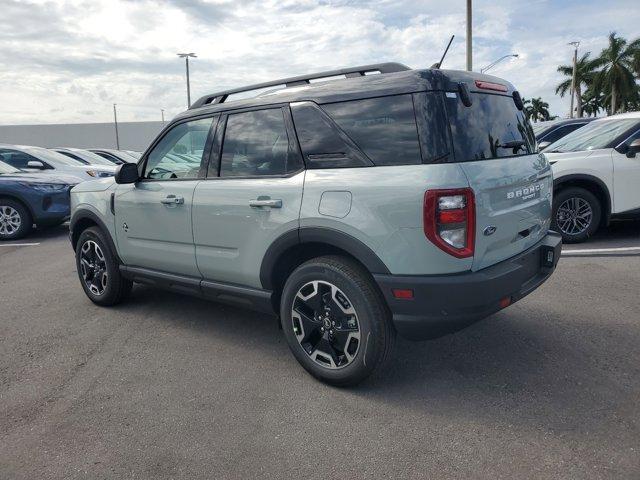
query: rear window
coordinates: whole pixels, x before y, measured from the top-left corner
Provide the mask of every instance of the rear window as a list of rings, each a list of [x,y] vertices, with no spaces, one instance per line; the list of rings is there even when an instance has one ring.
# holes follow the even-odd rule
[[[535,151],[535,142],[532,129],[523,112],[517,109],[512,97],[500,95],[471,93],[472,105],[468,107],[464,106],[457,94],[449,92],[445,96],[445,102],[450,124],[455,156],[456,161],[472,161],[530,154]]]
[[[321,106],[336,123],[357,145],[369,158],[376,165],[396,165],[421,164],[421,159],[413,103],[411,95],[392,96],[336,103]]]

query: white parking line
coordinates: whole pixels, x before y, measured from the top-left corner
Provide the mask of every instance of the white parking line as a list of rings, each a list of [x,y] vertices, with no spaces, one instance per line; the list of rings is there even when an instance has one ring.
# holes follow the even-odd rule
[[[8,244],[0,243],[0,247],[13,247],[32,246],[36,246],[41,244],[39,243],[28,243]]]
[[[562,254],[593,254],[602,253],[635,252],[640,252],[640,247],[618,247],[614,248],[605,248],[583,249],[563,249]]]

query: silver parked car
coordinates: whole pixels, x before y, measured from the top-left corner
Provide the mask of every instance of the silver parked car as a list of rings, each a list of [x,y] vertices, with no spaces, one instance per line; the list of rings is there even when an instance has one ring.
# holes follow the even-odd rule
[[[487,75],[445,70],[416,70],[395,63],[364,66],[287,79],[206,95],[173,120],[159,135],[137,164],[121,164],[114,181],[83,183],[72,190],[71,238],[82,288],[92,301],[103,306],[118,303],[128,295],[135,281],[277,314],[293,355],[307,371],[323,381],[338,385],[355,384],[383,366],[397,333],[414,340],[436,337],[462,328],[517,301],[540,286],[553,272],[562,247],[559,235],[549,232],[553,178],[547,160],[536,151],[534,135],[523,111],[522,98],[508,82]],[[236,94],[282,84],[287,87],[251,98],[233,100]],[[319,83],[310,80],[339,76],[344,78]]]

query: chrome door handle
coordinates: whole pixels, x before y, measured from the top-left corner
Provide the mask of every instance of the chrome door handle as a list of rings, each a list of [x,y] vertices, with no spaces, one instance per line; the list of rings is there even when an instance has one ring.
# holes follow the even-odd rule
[[[184,197],[181,196],[169,195],[160,201],[162,204],[169,205],[177,205],[184,204]]]
[[[260,197],[257,199],[250,200],[249,205],[252,207],[263,207],[278,208],[282,208],[282,199],[271,199],[267,197]]]

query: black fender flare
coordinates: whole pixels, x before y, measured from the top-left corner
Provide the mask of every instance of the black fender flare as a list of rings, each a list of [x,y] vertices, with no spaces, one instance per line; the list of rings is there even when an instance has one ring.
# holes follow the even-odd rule
[[[604,218],[607,223],[611,215],[612,206],[611,193],[605,183],[600,179],[592,175],[586,174],[570,174],[568,175],[555,178],[554,177],[553,186],[554,191],[565,183],[576,180],[590,182],[596,184],[604,193],[605,199],[604,212],[605,216]]]
[[[73,213],[70,220],[69,227],[70,232],[69,234],[72,245],[75,251],[76,241],[80,234],[80,232],[74,232],[78,223],[83,220],[89,220],[97,225],[101,229],[105,236],[111,250],[115,256],[118,263],[123,264],[120,258],[114,241],[109,230],[99,216],[87,209],[80,208]]]
[[[269,290],[273,289],[272,281],[274,269],[285,252],[293,247],[307,243],[321,243],[336,247],[348,253],[360,262],[373,274],[390,274],[388,268],[372,250],[360,240],[348,234],[335,229],[323,227],[301,227],[301,228],[289,231],[283,234],[274,241],[266,251],[261,264],[260,273],[260,280],[263,288]]]

